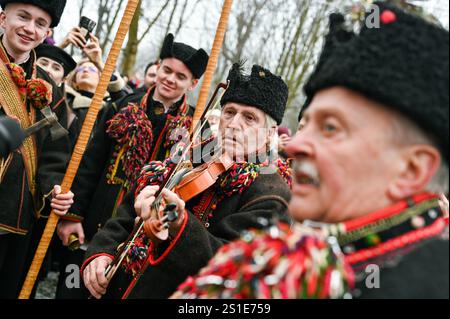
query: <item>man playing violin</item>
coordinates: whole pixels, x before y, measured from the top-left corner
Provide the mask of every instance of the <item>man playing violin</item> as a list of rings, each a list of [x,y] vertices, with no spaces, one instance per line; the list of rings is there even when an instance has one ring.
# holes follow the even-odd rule
[[[270,149],[277,149],[271,143],[277,128],[282,121],[288,97],[288,88],[283,80],[262,67],[255,65],[250,75],[243,75],[240,64],[235,64],[228,77],[229,85],[221,100],[223,110],[220,120],[218,144],[231,163],[212,186],[202,191],[192,199],[185,201],[176,193],[166,189],[162,190],[162,197],[176,213],[173,223],[167,222],[168,216],[162,221],[168,232],[168,241],[159,240],[146,228],[137,238],[121,266],[138,281],[134,280],[125,292],[124,297],[137,298],[168,298],[182,281],[202,268],[222,245],[239,237],[242,232],[251,228],[264,228],[273,220],[284,219],[290,197],[288,166],[280,161],[270,159]],[[119,208],[117,218],[110,220],[91,242],[82,271],[85,284],[94,297],[99,298],[106,294],[109,283],[104,272],[112,262],[118,248],[132,232],[137,216],[148,222],[156,220],[150,208],[155,202],[160,185],[158,174],[164,174],[166,163],[152,163],[143,170],[136,190],[128,194]]]
[[[80,245],[88,243],[107,220],[114,216],[124,196],[133,186],[144,164],[154,160],[164,160],[169,154],[175,142],[170,138],[177,129],[185,129],[190,127],[194,108],[187,103],[187,94],[195,88],[206,69],[209,57],[203,49],[197,50],[183,43],[174,42],[173,34],[168,34],[165,39],[160,55],[161,63],[158,67],[156,84],[146,92],[127,96],[122,100],[103,109],[73,185],[72,190],[76,199],[68,214],[62,216],[58,228],[58,234],[64,245],[68,246],[73,233],[78,236]],[[84,298],[81,289],[68,289],[58,297],[65,298]],[[85,252],[78,250],[71,254],[68,263],[81,265]]]

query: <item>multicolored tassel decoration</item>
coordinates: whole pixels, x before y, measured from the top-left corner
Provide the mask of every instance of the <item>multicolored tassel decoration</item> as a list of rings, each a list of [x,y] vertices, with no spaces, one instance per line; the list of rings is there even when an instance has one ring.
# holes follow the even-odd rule
[[[122,159],[123,170],[130,184],[133,184],[139,176],[142,168],[150,159],[153,140],[152,125],[145,112],[139,105],[131,104],[122,110],[107,123],[108,127],[107,134],[125,148]],[[118,165],[118,161],[114,162]]]
[[[191,277],[179,287],[178,292],[172,297],[186,299],[292,299],[341,298],[354,287],[354,274],[349,264],[347,264],[342,254],[324,238],[313,230],[304,226],[296,225],[291,231],[288,225],[280,224],[265,231],[249,231],[239,240],[223,246],[209,264],[196,277]]]

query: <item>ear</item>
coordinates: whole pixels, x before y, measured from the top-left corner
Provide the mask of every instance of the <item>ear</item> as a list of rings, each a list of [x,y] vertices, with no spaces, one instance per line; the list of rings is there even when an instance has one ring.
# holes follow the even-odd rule
[[[403,162],[397,176],[389,186],[388,191],[389,195],[393,200],[398,201],[405,199],[425,190],[428,185],[437,172],[441,162],[441,157],[439,151],[435,148],[429,145],[415,145],[406,148],[402,158]]]
[[[187,90],[189,91],[193,91],[197,86],[199,82],[199,79],[193,79],[191,83],[191,87]]]
[[[53,29],[49,28],[46,33],[44,40],[52,35],[52,30]]]
[[[40,44],[44,43],[45,39],[51,35],[51,30],[49,27],[48,29],[44,35],[43,36],[40,42]]]
[[[1,11],[0,14],[0,27],[4,29],[5,29],[5,27],[6,15],[4,11]]]

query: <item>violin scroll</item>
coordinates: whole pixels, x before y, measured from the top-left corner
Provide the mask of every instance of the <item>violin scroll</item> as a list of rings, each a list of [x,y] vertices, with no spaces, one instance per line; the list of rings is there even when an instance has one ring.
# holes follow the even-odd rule
[[[152,218],[144,223],[144,230],[146,234],[151,240],[155,242],[159,242],[166,241],[169,236],[169,223],[175,222],[179,216],[177,212],[176,213],[177,205],[175,204],[168,204],[164,210],[158,213],[158,218]]]

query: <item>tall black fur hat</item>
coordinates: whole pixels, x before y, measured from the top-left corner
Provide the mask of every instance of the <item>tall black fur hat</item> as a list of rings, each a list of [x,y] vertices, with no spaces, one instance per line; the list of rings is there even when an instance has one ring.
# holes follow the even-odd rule
[[[53,60],[59,63],[64,69],[64,75],[65,77],[76,68],[77,64],[73,58],[64,50],[56,46],[45,44],[41,44],[35,49],[37,58],[45,57]]]
[[[50,27],[52,28],[56,27],[59,23],[65,7],[66,5],[66,0],[0,0],[0,5],[4,11],[7,4],[14,3],[21,3],[33,5],[40,8],[45,11],[51,16],[52,20]]]
[[[258,65],[254,65],[252,69],[251,75],[243,75],[242,64],[236,63],[231,69],[228,76],[229,86],[221,101],[222,107],[227,103],[232,102],[244,104],[260,109],[270,116],[280,125],[283,119],[289,94],[289,89],[285,82],[278,76],[273,75],[270,71]]]
[[[307,100],[304,109],[308,107],[317,91],[334,86],[344,86],[399,112],[409,118],[425,131],[436,139],[444,156],[448,159],[449,146],[449,35],[447,31],[424,20],[387,3],[375,2],[380,10],[380,28],[369,28],[364,26],[359,34],[347,33],[343,28],[343,19],[334,20],[335,23],[330,23],[330,33],[326,40],[322,56],[315,71],[305,86]]]
[[[208,54],[202,49],[197,50],[188,45],[182,43],[174,42],[174,38],[173,34],[168,34],[165,39],[163,45],[160,56],[160,59],[163,60],[167,58],[175,58],[183,62],[193,74],[194,78],[199,79],[202,77],[206,70],[207,65],[209,60]]]

